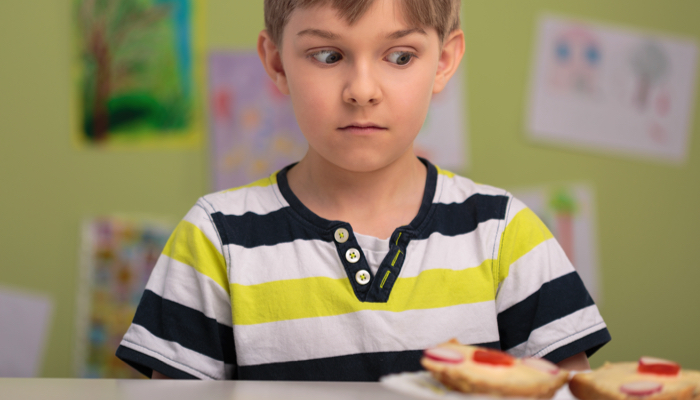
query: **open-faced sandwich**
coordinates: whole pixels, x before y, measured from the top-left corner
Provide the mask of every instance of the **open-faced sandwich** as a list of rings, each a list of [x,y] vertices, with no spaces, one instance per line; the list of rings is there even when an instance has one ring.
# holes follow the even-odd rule
[[[456,339],[425,351],[421,363],[433,376],[437,380],[450,389],[466,393],[474,393],[508,397],[526,397],[546,399],[553,397],[557,390],[568,381],[568,372],[559,368],[554,364],[546,360],[538,358],[516,358],[504,352],[491,349],[459,344]]]
[[[580,373],[574,376],[568,385],[573,395],[582,400],[630,400],[634,399],[653,400],[700,400],[700,372],[681,369],[680,365],[671,361],[650,357],[643,357],[637,362],[607,363],[600,368],[588,373]]]

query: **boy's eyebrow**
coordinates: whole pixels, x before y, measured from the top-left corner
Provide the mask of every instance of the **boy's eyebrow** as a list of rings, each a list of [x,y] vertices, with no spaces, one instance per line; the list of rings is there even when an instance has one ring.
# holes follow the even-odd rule
[[[412,29],[408,29],[396,31],[388,35],[387,36],[388,39],[397,39],[402,38],[409,35],[413,33],[419,33],[424,35],[428,35],[427,34],[424,29],[418,28],[410,28]]]
[[[298,35],[296,36],[305,36],[303,35],[317,36],[326,39],[333,40],[338,39],[341,37],[340,36],[330,31],[317,29],[305,29],[296,34]]]
[[[330,31],[310,28],[301,31],[297,33],[297,36],[306,36],[304,35],[317,36],[326,39],[333,40],[340,39],[340,35],[334,33]],[[414,33],[419,33],[423,35],[428,35],[422,28],[411,28],[409,29],[399,30],[389,34],[387,36],[388,39],[399,39]]]

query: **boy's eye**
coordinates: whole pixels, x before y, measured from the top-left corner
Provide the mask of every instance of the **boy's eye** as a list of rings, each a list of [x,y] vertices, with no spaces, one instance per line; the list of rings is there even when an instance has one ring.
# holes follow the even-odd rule
[[[414,56],[415,55],[409,52],[399,51],[398,52],[394,52],[390,54],[387,58],[388,61],[394,63],[398,65],[405,65],[409,63],[410,61]]]
[[[311,55],[317,60],[322,63],[327,64],[334,64],[342,59],[342,55],[336,51],[328,50],[322,50]]]

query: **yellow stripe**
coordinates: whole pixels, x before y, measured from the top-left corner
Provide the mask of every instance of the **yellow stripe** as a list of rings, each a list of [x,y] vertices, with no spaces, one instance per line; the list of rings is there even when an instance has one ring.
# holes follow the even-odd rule
[[[356,297],[348,279],[337,279],[318,277],[279,281],[247,286],[238,284],[231,284],[233,308],[233,323],[237,325],[248,325],[295,319],[340,315],[365,310],[380,310],[398,312],[407,310],[436,308],[495,300],[492,270],[492,260],[487,260],[480,266],[458,271],[443,269],[433,269],[422,272],[418,277],[396,279],[387,303],[360,302]]]
[[[440,167],[436,166],[438,173],[439,174],[447,176],[449,178],[451,178],[455,176],[455,173],[445,170],[441,169]]]
[[[238,187],[225,190],[223,192],[228,192],[235,191],[246,188],[257,187],[263,187],[275,185],[277,182],[277,173],[279,172],[275,172],[266,178],[263,178],[243,186]]]
[[[501,238],[501,247],[499,251],[498,262],[496,263],[497,269],[494,270],[495,276],[495,280],[499,285],[508,275],[510,266],[521,257],[529,252],[537,246],[547,240],[553,237],[550,231],[539,218],[529,208],[525,208],[518,213],[507,226]]]
[[[398,242],[402,234],[402,232],[400,232],[398,236],[396,241],[396,245],[398,245]]]
[[[386,271],[386,273],[380,285],[380,288],[383,288],[386,281],[391,271]]]
[[[216,248],[201,230],[191,223],[183,220],[178,225],[166,244],[163,254],[182,263],[192,267],[200,273],[210,278],[230,294],[225,261],[223,257]]]

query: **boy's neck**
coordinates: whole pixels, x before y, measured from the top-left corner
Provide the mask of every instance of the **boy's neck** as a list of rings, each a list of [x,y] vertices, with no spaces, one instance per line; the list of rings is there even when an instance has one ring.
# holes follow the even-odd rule
[[[349,222],[355,232],[385,239],[389,237],[396,228],[410,223],[417,214],[421,205],[427,174],[426,166],[415,156],[411,150],[389,165],[381,169],[370,172],[356,172],[343,169],[310,151],[297,165],[290,169],[287,176],[290,188],[303,204],[317,215],[326,219]]]

